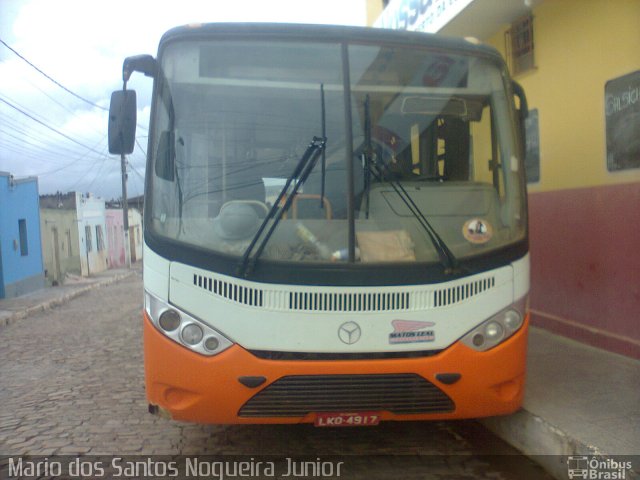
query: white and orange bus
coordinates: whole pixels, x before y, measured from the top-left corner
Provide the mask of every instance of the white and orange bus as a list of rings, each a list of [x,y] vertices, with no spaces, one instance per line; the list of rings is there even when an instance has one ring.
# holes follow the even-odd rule
[[[178,27],[163,35],[156,58],[146,55],[126,58],[123,68],[124,90],[113,93],[110,117],[110,152],[130,154],[135,136],[135,96],[125,85],[134,70],[154,78],[145,190],[144,311],[144,348],[146,387],[150,410],[181,420],[209,423],[314,423],[318,425],[369,425],[388,420],[452,419],[507,414],[520,407],[523,396],[528,317],[529,268],[523,122],[527,110],[523,90],[511,80],[498,52],[471,39],[449,39],[427,34],[351,27],[254,24],[212,24]]]

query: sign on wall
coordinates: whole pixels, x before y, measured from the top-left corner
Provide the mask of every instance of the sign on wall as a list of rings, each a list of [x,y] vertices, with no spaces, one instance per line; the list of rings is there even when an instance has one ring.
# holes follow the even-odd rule
[[[438,32],[442,28],[465,8],[475,0],[391,0],[379,18],[374,25],[376,27],[403,30],[418,31],[430,33]]]
[[[608,171],[616,171],[634,168],[640,168],[640,70],[609,81],[605,84],[606,145],[607,167]]]

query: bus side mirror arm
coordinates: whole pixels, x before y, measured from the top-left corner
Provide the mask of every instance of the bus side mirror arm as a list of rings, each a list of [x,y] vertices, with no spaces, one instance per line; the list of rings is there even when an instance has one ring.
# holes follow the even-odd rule
[[[122,76],[125,87],[132,73],[136,71],[144,74],[145,76],[155,78],[157,71],[157,61],[150,55],[142,54],[144,55],[138,55],[125,58],[123,65]]]

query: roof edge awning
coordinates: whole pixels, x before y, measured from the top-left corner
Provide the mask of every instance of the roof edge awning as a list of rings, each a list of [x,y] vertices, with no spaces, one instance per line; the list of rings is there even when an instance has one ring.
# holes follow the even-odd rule
[[[443,34],[452,36],[469,37],[475,37],[481,40],[485,40],[496,32],[502,27],[531,12],[531,8],[541,0],[391,0],[388,5],[374,24],[375,27]]]

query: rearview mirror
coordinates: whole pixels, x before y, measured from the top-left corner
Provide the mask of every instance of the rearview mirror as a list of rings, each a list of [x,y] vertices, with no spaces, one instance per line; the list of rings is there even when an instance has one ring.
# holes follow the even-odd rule
[[[112,93],[109,113],[108,136],[109,154],[131,154],[134,147],[137,117],[136,92],[132,90],[120,90]]]

